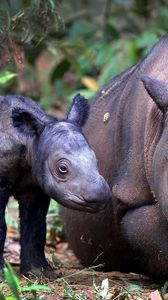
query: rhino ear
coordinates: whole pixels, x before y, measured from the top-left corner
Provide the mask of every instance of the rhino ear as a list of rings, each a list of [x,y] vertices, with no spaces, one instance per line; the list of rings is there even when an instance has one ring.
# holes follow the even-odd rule
[[[44,122],[27,111],[24,110],[20,108],[16,108],[12,110],[12,119],[14,127],[16,127],[18,131],[24,134],[25,135],[31,136],[38,135],[42,132],[45,126]]]
[[[150,96],[151,96],[154,101],[158,106],[160,109],[164,111],[167,110],[168,106],[168,83],[166,83],[144,75],[144,76],[141,77],[143,83],[145,88]]]
[[[67,120],[78,126],[82,127],[85,124],[89,114],[89,109],[90,107],[88,101],[84,97],[79,94],[77,94],[74,98],[71,106],[67,115]]]

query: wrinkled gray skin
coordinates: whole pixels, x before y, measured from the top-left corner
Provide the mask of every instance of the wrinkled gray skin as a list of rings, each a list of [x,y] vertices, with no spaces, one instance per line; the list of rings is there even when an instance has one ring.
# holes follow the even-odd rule
[[[46,114],[32,100],[19,96],[0,96],[0,270],[3,266],[3,250],[6,233],[5,213],[5,209],[9,196],[12,195],[19,200],[20,217],[21,225],[21,271],[24,273],[32,272],[38,274],[43,270],[48,272],[52,269],[47,262],[44,254],[44,250],[46,235],[46,216],[49,204],[50,198],[53,198],[63,205],[75,209],[90,212],[96,212],[102,209],[106,204],[111,196],[108,185],[99,173],[97,165],[97,160],[93,151],[89,146],[81,130],[88,116],[89,110],[89,105],[86,99],[78,94],[75,98],[67,116],[67,120],[58,120]]]
[[[103,263],[106,270],[114,270],[140,272],[149,275],[158,280],[167,280],[168,274],[168,155],[168,33],[160,40],[146,57],[134,66],[112,80],[97,96],[91,104],[91,110],[89,118],[84,128],[84,132],[98,159],[100,171],[107,181],[112,191],[112,199],[104,211],[96,215],[91,215],[64,209],[61,209],[65,231],[71,246],[77,256],[84,265]],[[103,122],[104,116],[108,111],[109,117],[107,121]]]

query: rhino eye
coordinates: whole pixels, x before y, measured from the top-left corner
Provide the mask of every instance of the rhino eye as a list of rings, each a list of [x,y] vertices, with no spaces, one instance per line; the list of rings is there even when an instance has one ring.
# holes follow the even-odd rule
[[[63,175],[67,174],[68,173],[68,169],[67,166],[62,164],[62,165],[59,166],[59,170],[58,168],[60,174]]]

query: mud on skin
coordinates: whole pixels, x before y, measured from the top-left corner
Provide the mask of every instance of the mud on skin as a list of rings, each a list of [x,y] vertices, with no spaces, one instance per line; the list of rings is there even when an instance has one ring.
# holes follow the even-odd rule
[[[83,134],[81,129],[88,117],[89,113],[89,105],[86,99],[79,95],[75,97],[67,115],[67,120],[59,120],[48,115],[38,107],[38,105],[30,99],[19,96],[10,96],[0,96],[0,234],[0,268],[2,271],[3,265],[3,251],[6,234],[5,209],[9,198],[12,194],[19,201],[19,205],[21,229],[21,271],[25,274],[30,273],[40,274],[42,270],[45,274],[49,275],[52,270],[45,257],[44,250],[46,239],[46,217],[51,197],[57,200],[60,204],[73,209],[93,213],[103,209],[111,196],[109,188],[105,180],[100,174],[98,170],[96,157]]]

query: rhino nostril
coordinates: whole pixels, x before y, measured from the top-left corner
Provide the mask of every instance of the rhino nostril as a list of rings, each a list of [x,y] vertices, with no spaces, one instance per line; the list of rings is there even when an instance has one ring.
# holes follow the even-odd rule
[[[98,205],[105,205],[105,203],[109,202],[112,196],[109,188],[107,184],[100,187],[100,186],[99,184],[99,188],[93,190],[95,191],[89,192],[91,193],[87,196],[85,196],[85,200],[86,202],[91,204],[92,203],[96,203]]]

